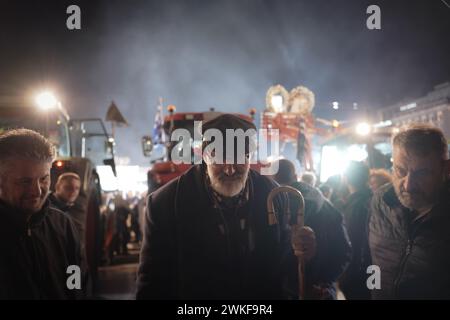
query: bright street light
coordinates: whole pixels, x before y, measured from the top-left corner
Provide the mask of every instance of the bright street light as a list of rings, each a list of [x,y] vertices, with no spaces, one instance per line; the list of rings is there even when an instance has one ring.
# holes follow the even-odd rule
[[[58,102],[56,98],[52,93],[48,91],[44,91],[36,96],[36,102],[38,106],[39,107],[44,110],[52,109],[53,108],[57,106]]]
[[[367,123],[364,122],[357,124],[356,129],[356,133],[360,135],[364,136],[369,134],[371,130],[370,125]]]
[[[332,106],[334,110],[338,110],[339,108],[339,103],[337,101],[333,101],[335,102],[332,102]]]

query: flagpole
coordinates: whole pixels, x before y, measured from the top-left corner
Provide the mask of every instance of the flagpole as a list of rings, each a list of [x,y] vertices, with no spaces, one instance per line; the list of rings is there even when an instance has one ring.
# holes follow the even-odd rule
[[[111,121],[112,129],[112,138],[115,139],[115,121]]]

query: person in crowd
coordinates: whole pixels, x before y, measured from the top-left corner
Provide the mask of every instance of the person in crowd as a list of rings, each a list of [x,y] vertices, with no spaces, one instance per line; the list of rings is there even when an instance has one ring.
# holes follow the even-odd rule
[[[344,180],[350,193],[346,200],[343,213],[345,223],[352,246],[352,258],[349,266],[339,281],[339,285],[344,294],[347,299],[352,300],[356,299],[361,300],[365,300],[370,299],[371,295],[366,283],[368,277],[367,268],[371,263],[370,253],[368,245],[367,234],[369,209],[372,192],[368,186],[369,178],[369,167],[364,162],[351,161],[346,169],[344,173]]]
[[[73,172],[65,172],[59,176],[55,185],[55,191],[50,193],[48,197],[51,205],[66,213],[70,216],[76,227],[84,248],[84,238],[86,214],[87,207],[76,202],[80,194],[81,184],[81,180],[78,174]]]
[[[372,191],[372,192],[376,192],[380,187],[388,183],[391,183],[392,181],[391,175],[388,170],[380,168],[376,169],[371,169],[370,172],[369,181],[369,185]]]
[[[315,255],[315,233],[309,228],[292,228],[292,237],[284,217],[287,207],[287,197],[280,194],[275,198],[276,221],[269,221],[266,201],[269,193],[278,185],[269,178],[250,169],[251,154],[254,150],[253,138],[256,133],[254,123],[230,114],[223,114],[203,124],[203,163],[195,165],[183,174],[148,196],[145,229],[137,281],[137,299],[284,299],[298,297],[296,255],[307,261]],[[250,134],[241,145],[237,145],[235,137],[226,135],[226,129],[240,129]],[[212,132],[218,133],[220,138],[207,135]],[[227,143],[235,148],[226,148]]]
[[[441,130],[429,125],[412,124],[392,137],[393,155],[393,170],[392,183],[382,186],[374,195],[371,206],[369,229],[369,241],[372,263],[380,268],[379,283],[372,291],[372,298],[377,299],[450,299],[450,293],[450,220],[450,190],[449,179],[450,165],[447,142]]]
[[[85,233],[85,223],[87,212],[87,207],[76,201],[79,197],[81,188],[81,180],[79,175],[74,172],[66,172],[59,175],[59,176],[55,185],[55,191],[50,193],[48,197],[51,206],[53,206],[66,213],[70,217],[76,228],[80,242],[81,258],[81,268],[83,275],[82,279],[83,289],[85,296],[93,294],[92,289],[93,284],[92,281],[92,276],[88,267],[85,248],[86,244]]]
[[[323,184],[319,186],[319,190],[321,191],[323,195],[326,199],[330,200],[332,192],[332,188],[328,185],[327,184]]]
[[[106,206],[104,214],[104,245],[103,243],[104,249],[104,257],[106,265],[110,265],[114,264],[114,253],[117,249],[118,236],[117,235],[117,213],[115,205],[115,200],[112,196],[106,200]]]
[[[50,193],[49,198],[54,206],[55,206],[62,211],[69,212],[71,207],[75,204],[75,200],[77,199],[80,192],[81,184],[81,180],[78,174],[73,172],[65,172],[59,176],[57,181],[55,185],[55,193]]]
[[[131,213],[131,211],[129,207],[129,203],[125,200],[121,194],[118,194],[115,198],[115,216],[116,220],[115,249],[118,255],[128,255],[128,244],[130,240],[130,234],[128,226],[128,219]]]
[[[79,297],[80,289],[70,289],[67,284],[69,274],[67,272],[69,266],[80,266],[80,254],[79,241],[76,230],[70,218],[59,210],[49,205],[48,194],[50,183],[50,171],[55,153],[54,148],[49,141],[40,134],[34,131],[26,129],[16,129],[0,133],[0,226],[0,299],[74,299]]]
[[[131,213],[131,231],[133,231],[135,237],[134,240],[136,243],[140,243],[142,238],[141,234],[141,230],[139,216],[139,204],[142,200],[138,197],[134,197],[132,202],[131,205],[132,206]]]
[[[309,172],[305,172],[301,175],[301,179],[300,180],[305,183],[312,187],[315,187],[316,183],[316,178],[315,173],[307,171]]]
[[[336,175],[335,175],[328,178],[325,184],[331,187],[332,191],[331,193],[330,200],[333,205],[338,211],[343,212],[345,203],[345,200],[348,195],[348,191],[347,187],[343,182],[342,176],[340,174]]]

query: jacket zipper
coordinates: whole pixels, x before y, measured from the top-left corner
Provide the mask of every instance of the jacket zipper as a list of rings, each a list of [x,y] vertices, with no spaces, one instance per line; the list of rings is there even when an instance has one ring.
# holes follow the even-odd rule
[[[400,268],[395,281],[394,284],[394,293],[397,298],[399,296],[398,295],[400,283],[401,278],[403,275],[406,263],[408,258],[411,253],[413,244],[421,225],[416,228],[409,231],[408,234],[408,240],[407,245],[405,249],[405,253],[402,259],[400,266]]]
[[[405,249],[405,252],[402,258],[398,274],[394,283],[394,292],[395,296],[398,296],[400,281],[404,272],[404,269],[408,258],[411,252],[413,244],[413,240],[412,239],[408,239],[407,245]]]
[[[27,221],[26,219],[26,235],[29,237],[33,236],[32,235],[31,224],[30,219],[31,221],[31,217],[28,217]]]
[[[220,217],[222,221],[224,228],[224,235],[226,238],[228,252],[228,256],[231,256],[231,245],[229,236],[229,228],[224,216],[223,212],[221,208],[217,208],[218,212],[219,210]]]
[[[40,262],[38,258],[38,253],[34,241],[31,239],[33,234],[32,235],[32,230],[31,223],[27,221],[26,230],[26,235],[28,239],[25,240],[29,242],[32,247],[33,253],[33,258],[35,266],[37,272],[37,278],[33,278],[39,283],[37,284],[41,284],[45,283],[44,274],[42,270]]]

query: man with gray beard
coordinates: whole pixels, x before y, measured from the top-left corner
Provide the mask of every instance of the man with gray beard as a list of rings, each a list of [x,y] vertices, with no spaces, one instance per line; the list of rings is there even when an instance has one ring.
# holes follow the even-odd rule
[[[376,299],[450,299],[450,196],[449,169],[450,165],[447,142],[441,130],[427,125],[413,125],[395,135],[392,140],[393,150],[393,170],[392,183],[381,187],[373,197],[369,227],[369,242],[373,264],[380,267],[380,288],[372,290],[372,297]]]
[[[148,199],[144,237],[137,282],[137,299],[273,299],[296,298],[296,259],[287,222],[284,217],[287,207],[287,197],[282,195],[277,196],[274,203],[278,216],[278,224],[269,226],[266,202],[269,192],[278,185],[270,179],[250,169],[250,159],[253,148],[252,139],[256,133],[254,123],[230,114],[224,114],[203,124],[203,163],[194,166],[184,174],[150,195]],[[293,243],[305,260],[314,255],[315,245],[314,231],[303,227],[296,235]],[[227,135],[228,129],[251,132],[243,142]],[[207,133],[213,132],[214,140]]]

